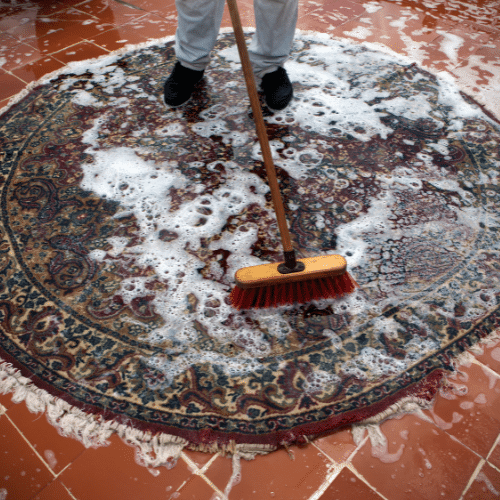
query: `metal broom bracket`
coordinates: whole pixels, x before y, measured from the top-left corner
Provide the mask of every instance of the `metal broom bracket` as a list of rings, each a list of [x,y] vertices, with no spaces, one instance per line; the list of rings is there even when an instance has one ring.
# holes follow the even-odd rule
[[[278,265],[278,272],[282,274],[288,274],[297,272],[301,272],[305,270],[305,266],[303,262],[297,262],[294,249],[291,251],[285,251],[284,256],[285,262]]]

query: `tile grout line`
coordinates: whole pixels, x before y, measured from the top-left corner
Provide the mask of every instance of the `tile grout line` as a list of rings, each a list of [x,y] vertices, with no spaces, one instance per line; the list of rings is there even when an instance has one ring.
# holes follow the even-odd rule
[[[56,480],[57,479],[58,479],[64,471],[72,465],[73,465],[74,461],[75,461],[87,450],[84,450],[81,454],[76,457],[75,458],[72,462],[69,463],[57,473],[54,472]],[[71,437],[67,436],[69,439],[73,439]]]
[[[3,71],[8,74],[15,77],[24,83],[28,84],[30,82],[28,82],[15,74],[14,72],[13,74],[13,70],[18,70],[26,66],[26,64],[22,64],[22,65],[11,68],[11,70],[6,70],[4,69]],[[41,60],[45,58],[43,57],[42,57],[32,62],[36,62]],[[29,64],[31,63],[26,63]]]
[[[418,417],[429,423],[441,431],[454,441],[458,443],[472,453],[481,460],[488,460],[482,457],[481,454],[473,449],[468,445],[464,443],[457,437],[452,434],[450,434],[448,430],[441,427],[434,419],[433,406],[430,410],[431,412],[431,416],[419,415],[416,413]],[[500,442],[500,433],[496,439],[493,446],[490,450],[487,455],[488,458],[493,450],[496,444]],[[494,372],[498,377],[500,375],[495,372]],[[482,364],[478,362],[478,364]]]
[[[492,447],[486,457],[487,462],[488,461],[491,455],[496,447],[500,442],[500,433],[497,437],[497,438],[492,446]]]
[[[102,32],[103,33],[112,29],[120,27],[133,22],[137,20],[141,19],[146,16],[153,13],[145,10],[141,8],[136,9],[139,10],[143,12],[143,14],[138,16],[133,19],[131,19],[126,22],[121,24],[116,24],[114,21],[113,24],[114,28],[111,28]],[[78,9],[75,9],[82,13],[86,15],[90,15],[99,21],[101,21],[101,19],[86,12]]]
[[[489,466],[495,470],[500,473],[500,468],[488,461],[485,462],[489,465]]]
[[[213,499],[216,500],[228,500],[224,493],[204,474],[200,472],[198,475],[200,477],[209,485],[220,498]]]
[[[83,11],[77,8],[79,6],[70,6],[66,8],[57,12],[55,12],[45,17],[49,19],[53,16],[57,16],[62,14],[68,11],[76,11],[81,14],[88,16],[94,20],[100,21],[100,18],[88,12]],[[78,4],[80,5],[84,4],[82,3],[83,4]]]
[[[17,79],[23,83],[27,85],[30,82],[27,82],[23,79],[19,77],[10,71],[6,70],[3,70],[5,73]],[[10,96],[10,97],[6,99],[9,99],[15,96]]]
[[[54,478],[53,480],[46,485],[40,490],[36,493],[35,493],[33,497],[30,497],[30,500],[33,500],[57,480],[57,478]],[[59,482],[59,483],[66,491],[71,498],[73,500],[78,500],[72,493],[65,484],[60,481]]]
[[[216,458],[220,456],[220,453],[215,453],[209,461],[202,467],[201,466],[200,472],[202,472],[204,474],[216,459]]]
[[[203,467],[199,468],[195,462],[189,458],[189,456],[183,452],[181,452],[181,457],[187,465],[192,474],[196,475],[202,478],[214,491],[218,495],[220,495],[220,500],[227,500],[224,494],[205,474],[206,471],[216,459],[221,454],[215,453],[212,457]],[[188,483],[189,479],[187,479],[178,487],[176,491],[178,492]]]
[[[340,463],[344,464],[350,462],[357,452],[366,442],[369,438],[369,437],[368,433],[360,442],[350,454],[347,459],[343,462],[336,462],[335,459],[331,458],[326,452],[316,445],[314,441],[311,441],[307,440],[309,444],[313,445],[316,448],[322,453],[330,460],[334,463]]]
[[[90,43],[104,50],[109,53],[109,50],[95,43],[92,39],[86,38],[82,38],[82,39],[63,48],[59,50],[45,54],[41,54],[40,60],[47,57],[52,57],[56,54],[80,44],[84,42]],[[28,41],[24,41],[20,40],[18,44],[26,44],[33,48],[33,49],[40,50],[38,47],[33,47]],[[108,32],[122,25],[113,24],[113,28],[106,30],[98,35]],[[11,71],[3,70],[6,72],[15,76],[24,82],[24,80],[10,72]],[[80,13],[87,14],[99,20],[100,19],[85,12],[79,10]],[[56,61],[66,64],[68,64],[63,62],[58,59]],[[17,69],[23,66],[20,66],[12,69]],[[43,40],[43,37],[37,40]]]
[[[112,0],[115,1],[117,3],[121,4],[133,9],[140,10],[144,12],[149,12],[142,8],[129,3],[123,0]],[[81,5],[80,3],[79,5]]]
[[[486,463],[491,467],[499,472],[500,472],[500,468],[495,465],[488,460],[497,446],[498,445],[500,445],[500,434],[499,434],[496,439],[489,452],[486,457]]]
[[[312,445],[323,454],[327,458],[332,462],[332,466],[330,472],[326,476],[324,482],[320,485],[316,491],[308,500],[319,500],[328,487],[329,487],[342,471],[345,467],[349,468],[352,459],[360,448],[366,443],[370,436],[365,436],[348,457],[346,461],[342,462],[337,462],[331,457],[323,450],[319,447],[312,441],[308,442]],[[367,483],[370,488],[373,487]]]
[[[65,51],[83,43],[88,43],[93,45],[96,47],[106,51],[109,54],[111,51],[97,44],[90,40],[84,39],[82,39],[82,40],[78,42],[71,45],[69,45],[60,50],[51,53],[46,55],[48,57],[52,57],[59,62],[65,65],[66,66],[71,63],[74,62],[80,62],[83,61],[78,59],[73,61],[65,62],[59,59],[57,59],[57,54],[59,54]],[[102,55],[106,55],[108,54],[104,54]],[[87,59],[84,60],[88,60],[88,57]]]
[[[366,480],[362,474],[358,471],[357,470],[351,462],[347,466],[348,469],[354,474],[363,482],[368,486],[377,494],[384,500],[389,500],[373,486]]]
[[[326,452],[316,445],[314,441],[309,441],[307,438],[308,444],[314,447],[320,452],[327,458],[331,461],[335,463],[336,463],[334,459],[329,456]]]
[[[444,434],[445,433],[454,441],[458,443],[464,447],[469,451],[478,457],[479,459],[484,460],[484,459],[480,454],[480,453],[474,450],[469,446],[464,443],[458,438],[455,436],[451,434],[449,434],[447,430],[444,430]],[[436,427],[440,428],[438,427],[436,423]]]
[[[478,475],[486,461],[482,458],[481,458],[479,462],[471,476],[467,484],[460,497],[459,496],[459,500],[463,500],[464,496],[470,488],[472,484]]]
[[[72,500],[78,500],[72,493],[66,485],[60,481],[59,482],[64,488],[70,496]]]
[[[477,456],[482,460],[492,467],[500,472],[500,468],[497,467],[488,460],[495,448],[500,442],[500,433],[497,437],[492,446],[485,459],[477,452],[464,443],[446,430],[444,431],[447,435],[454,440],[459,443]],[[480,367],[484,370],[490,373],[500,379],[500,374],[478,360],[477,361],[476,357],[471,353],[470,363],[476,365]],[[439,427],[434,421],[433,423],[439,428]],[[463,494],[466,492],[465,490]],[[458,366],[457,369],[458,372]]]
[[[493,374],[498,378],[500,378],[500,373],[497,372],[488,366],[476,359],[474,355],[472,355],[471,363],[475,364],[479,366],[485,370]]]
[[[347,465],[347,463],[334,463],[329,472],[327,473],[323,482],[318,488],[315,493],[312,494],[307,500],[320,500],[320,499],[327,489],[333,482]]]
[[[54,480],[57,476],[55,473],[46,462],[33,445],[26,437],[16,425],[12,419],[10,417],[6,411],[5,416],[17,431],[28,444],[29,446],[42,462],[53,476]]]
[[[73,62],[80,62],[80,60],[65,62],[55,57],[62,52],[83,43],[88,43],[93,45],[98,48],[107,52],[108,54],[112,52],[108,49],[96,43],[90,39],[83,39],[75,43],[67,46],[55,52],[44,54],[38,59],[34,63],[38,62],[51,57],[59,63],[63,64],[65,66]],[[8,74],[19,80],[27,85],[31,83],[18,76],[10,70],[2,70]],[[20,69],[26,65],[19,65],[21,66],[17,66],[12,70]],[[7,101],[11,98],[10,97],[4,100]]]
[[[456,437],[448,433],[448,431],[444,431],[448,436],[456,442],[463,446],[479,458],[479,463],[476,469],[473,473],[468,483],[459,500],[462,500],[463,496],[467,491],[472,483],[474,481],[483,465],[486,463],[493,468],[499,472],[500,472],[500,469],[493,464],[488,461],[488,458],[494,450],[496,445],[500,442],[500,434],[496,439],[492,447],[488,453],[486,459],[482,457],[479,453],[472,449],[461,441]]]

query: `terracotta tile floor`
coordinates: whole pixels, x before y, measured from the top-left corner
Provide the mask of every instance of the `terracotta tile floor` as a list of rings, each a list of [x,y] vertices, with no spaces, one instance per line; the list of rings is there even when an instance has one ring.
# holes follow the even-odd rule
[[[304,447],[295,447],[242,463],[241,479],[230,491],[229,500],[266,499],[385,500],[484,500],[500,498],[500,341],[477,350],[471,359],[440,393],[432,409],[383,422],[380,427],[384,439],[373,447],[367,435],[357,447],[350,429],[343,429]],[[9,395],[0,395],[0,500],[92,500],[187,499],[206,500],[225,499],[224,491],[232,473],[231,461],[220,456],[185,451],[175,468],[145,468],[136,463],[133,449],[113,436],[108,447],[87,449],[77,441],[60,436],[43,415],[30,413],[23,404],[14,404]],[[500,117],[500,0],[424,0],[375,1],[361,0],[302,0],[298,28],[323,32],[357,41],[365,40],[393,50],[434,71],[446,71],[454,75],[460,86]],[[137,43],[175,34],[176,18],[173,0],[62,0],[42,1],[0,1],[0,108],[28,84],[72,61],[99,56],[131,43]],[[253,25],[252,0],[238,0],[244,25]],[[223,26],[231,26],[226,14]]]

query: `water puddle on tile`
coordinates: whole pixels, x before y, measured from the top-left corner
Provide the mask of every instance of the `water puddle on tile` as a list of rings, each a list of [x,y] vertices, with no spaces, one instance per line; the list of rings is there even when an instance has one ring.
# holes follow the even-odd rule
[[[478,482],[484,482],[488,490],[494,495],[496,495],[500,497],[500,491],[496,490],[494,486],[483,471],[480,471],[475,480]]]
[[[54,469],[57,464],[57,459],[56,459],[54,451],[50,450],[45,450],[44,452],[44,456],[48,464],[51,469]]]

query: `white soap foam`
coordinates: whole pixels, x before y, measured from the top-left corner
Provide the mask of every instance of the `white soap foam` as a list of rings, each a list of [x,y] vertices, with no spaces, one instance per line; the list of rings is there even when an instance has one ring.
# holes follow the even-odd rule
[[[480,482],[484,482],[487,489],[496,497],[500,497],[500,491],[495,488],[493,484],[490,480],[486,475],[484,471],[485,470],[481,470],[476,477],[475,481]]]
[[[360,40],[364,40],[373,34],[373,33],[369,28],[362,26],[357,26],[350,31],[343,31],[344,34]]]
[[[214,169],[215,165],[224,165],[227,175],[225,182],[210,195],[199,190],[200,186],[188,185],[188,179],[182,175],[175,161],[161,164],[145,160],[136,152],[127,148],[97,149],[98,129],[106,126],[106,117],[101,117],[83,137],[91,146],[85,151],[93,157],[93,161],[83,165],[81,188],[92,191],[100,196],[121,203],[117,218],[133,214],[139,227],[141,242],[131,247],[127,238],[110,236],[107,241],[113,247],[105,253],[101,250],[92,251],[90,257],[106,262],[106,253],[113,258],[120,257],[145,267],[150,265],[155,271],[155,278],[170,283],[166,292],[156,292],[153,303],[156,312],[163,317],[165,324],[150,333],[150,342],[175,341],[186,346],[182,356],[176,358],[175,365],[162,355],[148,360],[149,365],[168,374],[166,383],[170,384],[176,376],[194,363],[218,363],[229,373],[234,374],[258,370],[261,365],[254,358],[270,354],[270,344],[259,331],[244,327],[244,320],[240,318],[240,327],[235,330],[234,324],[238,325],[238,314],[231,328],[222,325],[234,311],[225,301],[230,287],[219,282],[203,279],[198,271],[204,264],[186,250],[200,250],[201,239],[223,234],[221,238],[212,243],[210,250],[225,249],[234,253],[227,259],[229,277],[241,266],[262,263],[250,254],[257,237],[256,225],[248,224],[245,231],[239,230],[231,234],[221,231],[228,218],[239,213],[250,204],[265,205],[264,195],[269,189],[258,176],[243,170],[231,162],[207,164],[207,168]],[[245,348],[244,354],[233,358],[210,352],[200,353],[189,347],[198,338],[193,326],[194,319],[200,320],[212,337],[224,343],[232,342]],[[290,327],[282,318],[278,310],[272,311],[257,311],[251,314],[257,321],[261,320],[268,334],[282,337],[290,332]],[[134,298],[147,295],[147,286],[152,278],[134,277],[122,280],[119,292],[126,304],[131,303]],[[196,200],[183,204],[172,213],[170,192],[171,188],[180,189],[191,188],[200,195]],[[199,312],[194,318],[186,313],[186,297],[193,293],[199,301]],[[203,320],[208,301],[218,303],[216,318]],[[178,235],[173,241],[163,242],[159,236],[163,229]],[[203,209],[205,224],[199,225],[200,215],[199,209]]]
[[[285,159],[281,159],[277,154],[275,161],[276,166],[283,168],[293,179],[302,179],[304,180],[313,175],[311,169],[321,164],[323,156],[317,149],[310,147],[299,149],[291,147],[286,147],[281,143],[280,148],[282,148],[281,156],[285,156]]]
[[[337,69],[337,65],[346,67],[350,61],[342,57],[337,61],[322,51],[322,46],[305,52],[301,57],[301,62],[291,61],[286,66],[292,81],[313,85],[315,87],[297,92],[298,99],[294,100],[285,111],[278,113],[267,119],[270,123],[283,124],[289,124],[296,123],[305,130],[316,132],[328,137],[348,133],[361,140],[367,140],[374,135],[378,134],[385,139],[392,130],[381,123],[380,118],[383,114],[375,110],[365,102],[377,97],[388,96],[385,92],[379,93],[369,89],[351,89],[343,74]],[[303,58],[308,58],[314,65],[303,62]],[[317,66],[318,62],[322,62],[324,66]],[[360,99],[360,92],[365,97]]]
[[[172,123],[174,124],[169,124],[164,127],[157,129],[155,133],[160,136],[170,137],[179,136],[183,136],[185,133],[185,127],[180,123]],[[147,129],[144,130],[147,132]]]
[[[210,137],[214,135],[220,135],[225,134],[230,132],[225,121],[221,119],[214,119],[201,122],[197,123],[192,126],[192,130],[201,136],[206,138]]]
[[[427,96],[423,94],[414,95],[407,98],[401,97],[397,97],[386,100],[376,106],[379,109],[384,109],[397,116],[402,116],[410,120],[427,119],[432,119],[430,112],[432,108]]]
[[[400,373],[406,369],[409,365],[403,360],[397,360],[383,352],[371,347],[367,347],[361,350],[360,354],[354,357],[343,365],[341,369],[344,373],[355,376],[361,379],[366,379],[369,372],[371,376],[378,377]]]
[[[218,51],[218,55],[222,57],[226,60],[230,62],[240,63],[240,59],[238,50],[237,45],[233,45],[226,48],[222,49]]]
[[[172,363],[169,357],[174,351],[149,359],[149,365],[167,373],[168,383],[194,363],[216,363],[228,374],[246,373],[262,368],[256,358],[270,353],[270,339],[259,331],[247,327],[243,316],[225,304],[230,284],[202,279],[198,271],[204,264],[185,249],[199,250],[201,238],[219,237],[210,244],[209,250],[229,250],[227,277],[241,267],[261,263],[250,251],[257,238],[257,225],[246,224],[245,231],[221,232],[226,220],[254,202],[263,207],[268,187],[259,178],[232,162],[221,162],[226,172],[225,181],[210,195],[203,194],[203,187],[183,176],[174,162],[160,164],[141,158],[145,151],[120,148],[101,150],[98,146],[99,131],[105,135],[108,116],[103,115],[84,136],[94,160],[84,166],[83,187],[120,204],[119,216],[134,214],[140,229],[141,242],[129,248],[127,238],[109,238],[109,257],[122,258],[153,268],[157,279],[169,281],[168,291],[156,293],[153,305],[165,324],[149,333],[150,342],[175,341],[183,346],[183,354]],[[287,109],[268,118],[268,122],[279,125],[296,124],[304,129],[323,134],[326,138],[348,134],[363,142],[377,135],[386,139],[394,130],[380,120],[389,113],[411,120],[432,120],[438,128],[442,126],[431,104],[432,94],[421,92],[393,98],[389,92],[374,91],[378,81],[395,73],[402,61],[392,56],[343,42],[329,40],[326,36],[302,37],[315,43],[287,64],[290,79],[303,85],[294,102]],[[461,205],[448,207],[464,227],[477,230],[481,221],[498,226],[497,217],[470,206],[472,196],[434,162],[430,154],[420,153],[415,164],[396,166],[392,176],[378,176],[375,180],[381,190],[367,212],[356,217],[362,206],[353,201],[344,206],[356,219],[337,228],[338,252],[347,255],[350,271],[362,274],[370,260],[368,238],[378,246],[395,237],[419,235],[424,227],[417,223],[401,235],[391,218],[397,204],[397,194],[409,189],[418,194],[424,190],[423,179],[440,189],[455,193]],[[424,306],[418,317],[409,319],[430,337],[407,342],[408,356],[403,360],[392,360],[386,352],[368,348],[343,368],[363,378],[366,370],[381,374],[396,373],[405,369],[424,351],[437,345],[425,325],[428,312]],[[239,147],[253,141],[253,132],[234,130],[232,123],[240,123],[246,107],[219,104],[200,112],[202,120],[190,128],[202,137],[221,136],[224,143]],[[126,106],[130,99],[120,94],[126,89],[131,99],[142,95],[141,87],[114,64],[115,58],[102,67],[92,66],[94,74],[85,91],[75,91],[73,101],[79,105],[98,106],[88,92],[96,84],[103,85],[115,107]],[[324,159],[316,144],[301,144],[292,135],[270,142],[276,164],[296,179],[312,176]],[[351,330],[355,335],[362,324],[379,316],[385,304],[405,298],[405,294],[390,282],[382,285],[387,298],[375,304],[361,290],[338,301],[316,301],[319,308],[329,304],[337,314],[351,312]],[[459,133],[464,118],[486,118],[479,108],[465,102],[451,79],[443,74],[438,79],[438,102],[448,107],[454,128]],[[210,352],[200,353],[191,348],[198,335],[193,328],[194,317],[202,323],[212,337],[221,342],[232,342],[244,348],[244,353],[233,357]],[[272,337],[283,339],[292,331],[278,310],[245,313]],[[467,297],[465,318],[477,318],[494,304],[498,290],[491,289],[487,300],[480,291]],[[120,291],[126,303],[147,293],[148,277],[124,279]],[[171,188],[191,190],[197,198],[171,212],[170,193]],[[396,338],[400,327],[392,320],[378,320],[373,323],[377,334]],[[154,134],[175,139],[183,134],[188,125],[183,122],[156,130]],[[359,175],[349,171],[348,179],[340,179],[334,169],[325,169],[324,175],[336,180],[336,189],[343,189]],[[235,45],[217,54],[239,70],[239,57]],[[449,153],[449,140],[428,143],[429,150],[445,155]],[[186,297],[190,292],[198,299],[197,311],[192,315],[186,314]],[[451,318],[457,301],[449,296],[439,312]],[[313,392],[322,384],[336,382],[320,378],[307,381],[305,388]],[[164,242],[158,237],[162,228],[178,235],[174,241]],[[496,169],[491,168],[481,181],[498,183]],[[147,129],[128,124],[136,137],[150,134]],[[318,229],[326,229],[324,214],[317,213],[314,220]],[[90,257],[106,263],[106,251],[94,250]],[[334,332],[325,329],[335,349],[342,343]],[[211,212],[201,226],[199,209],[208,207]],[[223,269],[215,262],[210,270],[220,279],[223,275]],[[253,159],[262,159],[257,143],[252,150]],[[234,313],[232,328],[222,325]],[[214,169],[215,165],[200,161],[200,166]],[[297,38],[295,46],[300,49],[305,43]],[[439,224],[434,221],[435,231],[440,232]]]
[[[374,13],[383,8],[383,7],[380,3],[376,2],[369,2],[367,3],[363,3],[362,5],[368,13]]]
[[[405,444],[401,444],[397,451],[394,453],[388,453],[388,444],[386,441],[383,445],[373,446],[371,452],[372,456],[379,459],[383,463],[394,463],[398,461],[401,457],[403,453],[405,448]]]
[[[58,462],[56,457],[54,451],[50,450],[45,450],[44,452],[44,456],[50,468],[54,469]]]
[[[440,41],[440,47],[441,49],[453,63],[457,64],[458,60],[458,52],[460,48],[464,43],[464,39],[458,35],[439,30],[435,31],[444,38]]]
[[[437,74],[438,88],[438,103],[450,108],[451,125],[448,129],[452,130],[461,131],[464,124],[463,119],[480,119],[488,122],[494,124],[492,120],[483,113],[479,107],[466,102],[460,94],[460,90],[455,84],[453,77],[448,72],[441,72]]]
[[[494,360],[499,361],[500,361],[500,347],[496,347],[491,351],[490,355]]]

